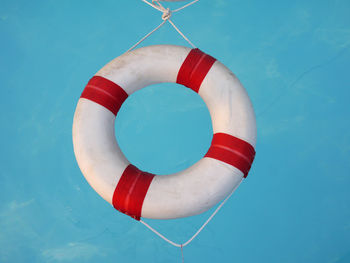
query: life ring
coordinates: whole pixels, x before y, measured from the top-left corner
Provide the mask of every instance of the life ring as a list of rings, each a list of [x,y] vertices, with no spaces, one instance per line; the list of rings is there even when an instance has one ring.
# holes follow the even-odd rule
[[[170,219],[190,216],[202,213],[216,204],[234,190],[248,173],[255,155],[256,131],[256,122],[251,102],[245,90],[234,74],[221,63],[198,49],[191,49],[186,47],[170,45],[158,45],[145,47],[126,53],[107,64],[89,81],[78,102],[73,123],[73,141],[75,155],[79,166],[84,176],[97,193],[118,210],[138,220],[142,217],[158,219]],[[122,104],[130,94],[146,86],[165,82],[179,83],[198,93],[206,103],[211,116],[214,135],[211,146],[204,158],[189,168],[176,174],[157,176],[141,171],[128,162],[118,146],[115,136],[115,118]]]

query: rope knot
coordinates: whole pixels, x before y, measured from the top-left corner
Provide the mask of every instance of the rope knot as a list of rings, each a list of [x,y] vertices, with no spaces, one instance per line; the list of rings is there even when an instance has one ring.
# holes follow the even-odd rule
[[[161,27],[167,22],[169,22],[174,29],[194,48],[196,48],[196,46],[184,35],[170,19],[172,15],[172,13],[175,13],[186,8],[199,1],[200,0],[194,0],[191,2],[179,8],[174,10],[170,10],[170,8],[166,8],[159,2],[164,0],[152,0],[152,2],[149,2],[149,0],[141,0],[145,3],[162,13],[162,18],[163,22],[146,35],[141,39],[126,52],[128,52],[134,49],[135,48],[146,39]],[[177,0],[167,0],[170,1],[179,1]]]
[[[172,14],[171,10],[169,9],[171,8],[166,8],[168,9],[164,9],[162,16],[162,18],[164,21],[170,19],[170,18]]]

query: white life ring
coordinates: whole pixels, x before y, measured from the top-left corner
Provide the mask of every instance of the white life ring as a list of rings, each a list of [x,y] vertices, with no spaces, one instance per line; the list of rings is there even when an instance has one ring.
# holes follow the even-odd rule
[[[255,115],[248,95],[235,75],[221,63],[197,49],[171,45],[159,45],[145,47],[126,53],[107,64],[89,81],[78,102],[73,123],[73,138],[74,150],[79,167],[87,180],[98,194],[120,211],[138,220],[142,217],[158,219],[167,219],[191,216],[204,212],[216,204],[236,188],[243,178],[247,176],[255,155],[256,131]],[[146,86],[164,82],[169,82],[182,84],[196,91],[205,101],[211,116],[214,135],[211,147],[205,157],[189,168],[176,174],[157,176],[141,171],[127,161],[117,144],[114,125],[116,115],[121,105],[130,94]]]

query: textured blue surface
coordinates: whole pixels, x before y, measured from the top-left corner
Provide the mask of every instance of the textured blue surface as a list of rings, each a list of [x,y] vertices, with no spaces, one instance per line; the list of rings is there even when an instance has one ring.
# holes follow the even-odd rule
[[[196,45],[228,66],[240,79],[248,91],[256,110],[258,127],[257,157],[249,176],[223,209],[193,243],[184,249],[185,262],[345,263],[350,261],[350,200],[349,196],[350,174],[350,73],[350,4],[348,0],[326,1],[270,1],[202,0],[197,4],[174,16],[173,20]],[[0,262],[180,262],[180,251],[165,243],[137,222],[117,212],[93,191],[81,174],[73,154],[71,128],[76,103],[84,86],[93,74],[110,60],[121,54],[160,22],[160,14],[139,1],[60,1],[48,0],[36,1],[0,0],[0,119],[1,123],[0,218]],[[163,174],[181,170],[199,160],[209,147],[212,132],[209,114],[202,100],[195,94],[177,85],[166,84],[147,88],[131,96],[123,107],[116,124],[118,140],[127,157],[142,169]],[[186,240],[210,214],[206,214],[190,218],[167,221],[148,221],[178,243]],[[187,45],[170,26],[165,26],[143,45],[167,43]]]

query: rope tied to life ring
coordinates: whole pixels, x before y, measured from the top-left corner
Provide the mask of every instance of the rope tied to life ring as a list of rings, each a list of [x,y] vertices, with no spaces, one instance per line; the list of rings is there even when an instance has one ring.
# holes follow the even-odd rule
[[[152,0],[152,2],[150,2],[146,0],[141,0],[145,3],[157,10],[163,13],[161,17],[163,21],[163,22],[156,27],[142,38],[139,41],[126,51],[127,52],[131,51],[134,49],[151,35],[159,29],[167,22],[169,22],[174,29],[194,48],[196,48],[196,47],[184,34],[174,23],[170,18],[172,17],[172,14],[182,10],[194,4],[200,0],[195,0],[181,7],[174,10],[172,10],[169,8],[165,8],[160,2],[160,0]]]

